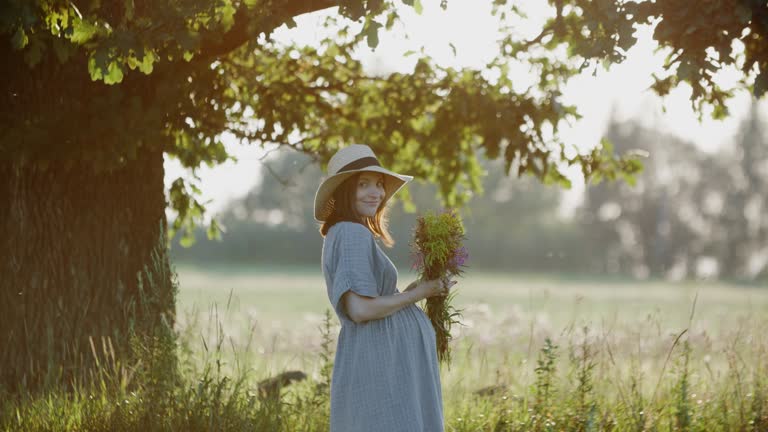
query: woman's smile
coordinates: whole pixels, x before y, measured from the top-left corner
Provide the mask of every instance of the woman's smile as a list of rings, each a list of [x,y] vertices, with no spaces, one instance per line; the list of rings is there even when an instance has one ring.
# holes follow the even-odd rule
[[[384,180],[384,174],[368,172],[360,173],[357,184],[357,211],[362,215],[369,217],[374,217],[385,195]]]

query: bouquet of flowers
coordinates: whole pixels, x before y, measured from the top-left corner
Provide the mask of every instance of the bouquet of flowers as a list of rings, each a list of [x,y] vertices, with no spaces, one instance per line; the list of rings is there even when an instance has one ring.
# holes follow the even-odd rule
[[[454,209],[445,209],[439,213],[428,212],[423,216],[418,217],[411,244],[413,263],[412,268],[417,270],[421,280],[430,280],[463,274],[462,268],[468,257],[468,253],[462,243],[465,238],[463,225],[460,217]],[[447,296],[435,296],[427,298],[426,302],[425,311],[435,329],[436,337],[437,352],[439,361],[450,363],[450,356],[449,343],[451,339],[450,330],[452,325],[460,322],[454,318],[461,316],[460,311],[455,309],[451,304],[455,291]]]

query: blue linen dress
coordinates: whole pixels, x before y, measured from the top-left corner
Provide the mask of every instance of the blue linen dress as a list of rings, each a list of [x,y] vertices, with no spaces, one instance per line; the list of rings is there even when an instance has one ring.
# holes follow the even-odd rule
[[[413,303],[386,317],[357,324],[345,315],[340,300],[344,292],[351,290],[358,294],[371,297],[393,295],[397,292],[397,269],[378,245],[369,229],[360,223],[341,221],[331,227],[324,239],[322,253],[322,268],[326,283],[328,297],[341,324],[336,350],[331,383],[330,432],[444,432],[442,394],[434,328],[425,313]]]

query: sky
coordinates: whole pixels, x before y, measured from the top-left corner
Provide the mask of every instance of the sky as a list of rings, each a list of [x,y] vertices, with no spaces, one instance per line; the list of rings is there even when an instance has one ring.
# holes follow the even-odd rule
[[[606,70],[598,68],[595,76],[591,69],[570,80],[563,93],[564,102],[577,105],[582,118],[573,124],[561,128],[560,135],[564,142],[573,143],[584,149],[598,144],[612,115],[620,121],[632,119],[695,143],[704,151],[714,151],[731,143],[748,111],[751,96],[746,91],[738,93],[728,104],[731,115],[724,121],[714,121],[705,116],[701,124],[690,106],[690,87],[680,85],[662,100],[648,89],[652,82],[651,73],[661,71],[664,54],[654,53],[655,45],[650,28],[644,27],[635,32],[639,42],[627,53],[627,60]],[[358,52],[365,67],[377,70],[407,72],[412,70],[418,55],[403,56],[409,50],[418,51],[422,48],[439,64],[444,66],[479,68],[493,58],[496,49],[495,40],[499,37],[497,20],[491,14],[491,2],[486,0],[449,0],[447,10],[442,10],[436,2],[424,1],[424,10],[419,15],[410,7],[401,5],[402,24],[390,31],[380,30],[380,43],[374,51],[364,45]],[[223,138],[229,152],[238,159],[211,168],[204,166],[197,170],[203,201],[207,202],[208,218],[220,210],[231,200],[243,196],[259,182],[263,162],[273,155],[264,156],[276,145],[240,145],[225,134]],[[282,26],[272,34],[279,41],[312,44],[326,34],[320,24],[325,13],[335,13],[334,9],[297,17],[297,27],[292,29]],[[537,2],[524,2],[529,19],[515,24],[514,30],[527,38],[534,38],[550,11],[545,0]],[[569,172],[575,186],[564,195],[563,211],[567,214],[577,205],[584,189],[578,171]],[[166,187],[178,177],[191,177],[175,160],[166,157]],[[739,74],[735,71],[724,71],[716,77],[728,86]],[[768,99],[764,97],[760,105],[764,123],[768,125]],[[527,80],[525,73],[512,77],[513,81]]]

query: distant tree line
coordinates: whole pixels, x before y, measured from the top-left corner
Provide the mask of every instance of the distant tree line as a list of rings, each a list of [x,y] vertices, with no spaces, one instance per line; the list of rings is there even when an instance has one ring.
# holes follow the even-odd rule
[[[591,270],[598,272],[624,273],[642,277],[650,275],[671,277],[712,276],[735,280],[753,280],[765,278],[768,271],[768,148],[765,131],[761,129],[757,106],[753,104],[749,117],[740,127],[735,145],[712,154],[703,152],[691,143],[634,125],[611,124],[606,135],[618,151],[631,148],[647,150],[650,155],[635,185],[604,183],[588,188],[584,202],[575,220],[586,237],[586,254],[592,258]]]
[[[322,243],[318,225],[313,218],[313,198],[322,175],[318,167],[307,157],[297,152],[285,152],[274,160],[266,162],[262,182],[244,197],[229,204],[218,218],[225,230],[221,241],[207,239],[201,227],[196,234],[196,244],[185,249],[174,242],[171,255],[177,260],[200,262],[223,262],[262,265],[287,263],[314,266],[319,266]],[[483,181],[484,194],[472,197],[471,204],[461,210],[467,234],[466,245],[470,252],[469,266],[475,268],[546,271],[564,266],[565,271],[588,265],[586,259],[576,264],[568,260],[580,259],[578,231],[573,229],[571,221],[558,219],[557,212],[560,201],[560,191],[557,186],[546,186],[531,177],[511,178],[503,174],[503,161],[490,161],[481,157],[481,162],[488,173]],[[393,249],[384,249],[399,269],[407,269],[411,264],[409,243],[417,215],[428,209],[437,211],[441,209],[436,186],[415,181],[407,186],[418,213],[408,213],[398,201],[390,211],[390,231],[396,243]]]
[[[558,187],[544,185],[534,178],[505,173],[503,162],[480,157],[484,170],[483,193],[473,197],[466,207],[462,208],[472,269],[590,274],[611,274],[641,278],[651,277],[666,278],[718,277],[735,280],[754,281],[768,278],[768,150],[765,133],[760,127],[757,108],[753,108],[734,145],[710,155],[686,141],[631,123],[611,122],[605,136],[619,154],[636,148],[649,152],[642,174],[637,176],[634,185],[623,182],[606,182],[588,186],[583,200],[571,217],[560,217],[563,193]],[[241,263],[255,266],[289,263],[319,267],[322,240],[311,214],[315,190],[322,176],[319,167],[308,156],[295,152],[286,152],[265,163],[263,181],[243,198],[232,202],[219,217],[226,230],[221,241],[207,240],[201,230],[193,247],[181,249],[175,241],[171,254],[180,261]],[[390,229],[397,244],[386,252],[402,272],[411,265],[409,242],[417,214],[429,209],[440,210],[436,186],[415,181],[407,187],[419,213],[407,213],[400,201],[392,207]]]

